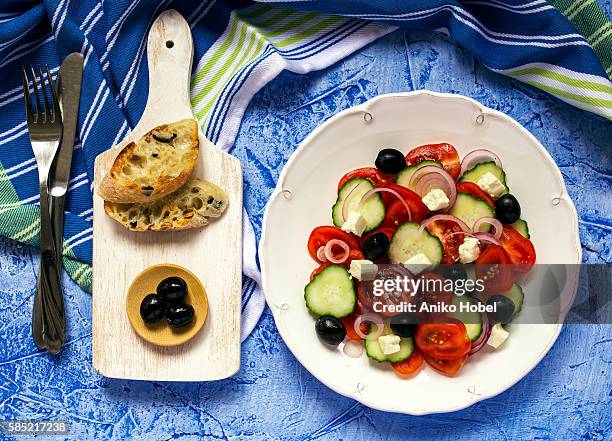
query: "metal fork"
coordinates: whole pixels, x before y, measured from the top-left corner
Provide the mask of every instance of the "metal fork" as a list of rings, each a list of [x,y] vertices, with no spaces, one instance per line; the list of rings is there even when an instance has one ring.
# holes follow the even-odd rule
[[[50,170],[62,136],[63,127],[57,92],[47,65],[46,68],[46,81],[41,68],[38,72],[38,85],[34,68],[30,67],[33,90],[35,99],[34,104],[30,93],[28,73],[22,65],[25,106],[29,135],[38,169],[40,197],[40,245],[41,259],[33,309],[32,335],[38,348],[45,349],[54,354],[60,351],[65,341],[66,327],[63,298],[57,264],[57,253],[62,251],[55,249],[49,206],[49,194],[48,183]],[[39,92],[39,86],[42,93],[42,101]]]

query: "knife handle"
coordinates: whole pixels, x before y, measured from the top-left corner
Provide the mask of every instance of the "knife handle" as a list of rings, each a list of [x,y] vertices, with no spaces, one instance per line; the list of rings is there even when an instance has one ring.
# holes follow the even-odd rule
[[[50,211],[52,222],[53,236],[57,258],[57,266],[59,274],[61,274],[63,266],[63,243],[64,221],[65,193],[63,196],[50,197]]]

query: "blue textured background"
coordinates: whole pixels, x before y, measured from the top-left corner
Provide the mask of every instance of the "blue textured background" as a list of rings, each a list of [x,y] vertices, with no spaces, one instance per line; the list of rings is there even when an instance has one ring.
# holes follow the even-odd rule
[[[0,241],[0,418],[68,419],[73,438],[208,439],[283,440],[306,439],[386,440],[415,439],[454,440],[458,439],[491,440],[541,439],[550,440],[609,440],[612,436],[612,326],[566,326],[552,350],[532,373],[505,393],[457,413],[418,417],[390,414],[372,410],[327,389],[301,367],[280,339],[268,309],[251,337],[243,345],[241,370],[234,378],[214,383],[169,383],[108,380],[95,374],[91,365],[91,298],[64,277],[68,322],[68,345],[58,358],[37,351],[30,337],[30,321],[38,258],[34,249],[4,239]],[[323,120],[344,109],[382,93],[420,89],[466,94],[513,117],[530,130],[548,149],[560,167],[580,216],[580,231],[585,261],[611,263],[612,199],[610,195],[612,168],[612,123],[570,107],[530,87],[492,73],[474,62],[469,54],[440,37],[424,32],[396,32],[355,54],[330,69],[305,76],[284,73],[260,92],[250,104],[233,153],[243,160],[245,173],[245,202],[261,223],[265,203],[288,157],[303,138]],[[609,0],[605,5],[610,14]]]

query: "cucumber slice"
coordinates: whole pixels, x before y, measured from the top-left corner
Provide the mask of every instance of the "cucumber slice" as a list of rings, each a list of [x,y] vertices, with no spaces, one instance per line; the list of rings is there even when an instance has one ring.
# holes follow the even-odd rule
[[[405,360],[414,352],[414,342],[412,337],[404,338],[400,338],[400,351],[392,354],[385,355],[382,351],[378,342],[378,336],[373,337],[376,329],[376,325],[374,325],[365,339],[365,347],[367,356],[379,362],[391,362],[393,363]],[[388,335],[392,333],[388,325],[386,325],[382,335]]]
[[[494,211],[486,202],[474,197],[470,194],[458,192],[455,204],[448,213],[460,219],[466,223],[468,227],[472,228],[475,222],[482,217],[494,217]],[[479,231],[488,232],[492,227],[488,224],[484,224],[479,229]]]
[[[518,219],[515,223],[511,224],[511,228],[512,227],[524,237],[529,239],[530,238],[530,234],[528,225],[526,221],[522,219]]]
[[[339,318],[349,315],[354,311],[356,300],[356,293],[353,282],[348,271],[343,267],[339,265],[330,265],[322,271],[306,286],[304,295],[307,307],[313,313],[319,316],[324,315],[330,315]]]
[[[506,183],[506,179],[505,172],[492,161],[477,164],[471,169],[467,171],[460,177],[459,182],[471,182],[476,184],[481,177],[488,172],[493,174],[496,178],[500,180],[505,187],[504,194],[508,193],[509,189]]]
[[[358,212],[365,218],[367,225],[365,232],[368,232],[378,227],[384,221],[385,215],[385,207],[378,193],[371,195],[364,204],[360,204],[361,199],[365,193],[374,188],[373,184],[366,179],[360,178],[355,178],[346,182],[339,191],[337,199],[332,209],[332,218],[335,226],[341,227],[345,221],[342,215],[343,204],[348,203],[348,208],[347,213],[354,212]],[[360,187],[352,191],[358,185]]]
[[[398,184],[408,188],[410,180],[415,171],[423,167],[432,165],[437,166],[441,168],[443,167],[442,163],[436,161],[430,160],[425,160],[417,164],[407,167],[399,173],[396,182]]]
[[[515,308],[513,314],[513,318],[521,311],[524,299],[524,293],[522,289],[518,284],[514,284],[512,288],[508,291],[500,294],[510,298],[514,304]]]
[[[389,248],[389,258],[392,264],[402,263],[414,256],[421,253],[425,254],[432,264],[438,264],[442,261],[443,255],[443,247],[441,242],[437,237],[432,235],[426,229],[420,230],[420,223],[412,222],[408,222],[400,226],[393,236]]]
[[[483,330],[482,323],[482,318],[480,313],[468,311],[461,311],[460,306],[462,302],[470,302],[469,297],[465,296],[460,296],[454,295],[452,302],[458,310],[450,315],[465,324],[469,341],[476,341],[480,336]]]

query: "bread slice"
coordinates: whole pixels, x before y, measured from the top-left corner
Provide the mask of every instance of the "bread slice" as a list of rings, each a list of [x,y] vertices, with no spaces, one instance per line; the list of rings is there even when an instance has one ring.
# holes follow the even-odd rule
[[[228,198],[226,192],[221,188],[209,182],[197,179],[192,179],[175,192],[156,201],[148,203],[126,204],[105,201],[104,205],[105,213],[130,230],[135,231],[152,231],[179,230],[207,226],[212,219],[220,217],[228,205]]]
[[[191,118],[155,127],[136,142],[129,143],[117,156],[110,170],[103,179],[98,190],[99,195],[106,201],[121,203],[138,203],[154,201],[173,192],[186,183],[195,168],[199,151],[198,131],[196,121]]]

